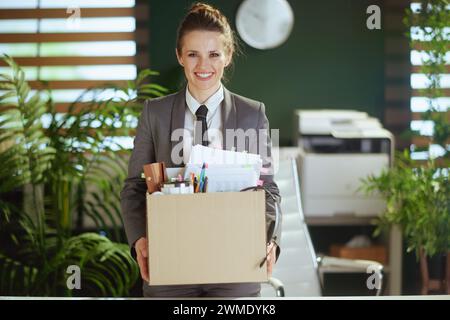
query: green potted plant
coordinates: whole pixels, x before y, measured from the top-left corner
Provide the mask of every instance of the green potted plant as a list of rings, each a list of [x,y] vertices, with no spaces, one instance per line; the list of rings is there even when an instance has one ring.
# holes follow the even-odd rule
[[[440,84],[441,74],[446,73],[445,58],[449,43],[449,37],[445,30],[450,20],[450,14],[446,7],[449,2],[441,0],[423,1],[419,10],[414,12],[408,8],[404,22],[409,30],[407,34],[412,48],[421,47],[424,54],[420,72],[426,75],[428,82],[427,87],[420,91],[422,95],[428,98],[429,104],[428,110],[423,115],[423,120],[432,121],[434,129],[432,136],[428,137],[428,144],[420,147],[412,146],[413,151],[428,151],[428,160],[422,161],[412,160],[409,151],[397,154],[393,167],[383,172],[378,176],[371,176],[364,180],[363,188],[367,193],[378,192],[386,199],[386,211],[378,220],[377,234],[381,229],[395,225],[399,226],[402,231],[407,244],[407,252],[414,251],[420,263],[422,283],[422,293],[426,294],[430,291],[450,292],[450,185],[448,180],[449,172],[450,130],[448,108],[445,112],[437,99],[445,95]],[[446,270],[443,279],[430,279],[427,261],[430,257],[440,257],[446,260]],[[427,39],[426,43],[415,39],[415,35],[424,35]],[[418,134],[413,131],[412,135]]]
[[[0,295],[67,296],[126,296],[140,275],[137,265],[130,255],[128,245],[110,240],[122,240],[121,221],[117,198],[126,170],[123,157],[127,152],[108,140],[109,136],[131,134],[133,117],[138,115],[142,107],[142,99],[164,94],[166,90],[158,85],[145,83],[145,78],[155,73],[149,70],[143,70],[135,81],[129,81],[125,87],[115,89],[125,94],[126,99],[101,101],[95,100],[79,109],[77,101],[72,104],[67,113],[58,115],[51,99],[44,102],[38,94],[31,95],[23,70],[9,57],[5,55],[4,60],[10,67],[11,74],[1,74],[0,89],[5,92],[0,99],[0,190]],[[67,285],[69,266],[78,266],[81,272],[81,290],[70,290]],[[89,216],[96,224],[97,232],[83,232],[74,225],[75,216]],[[48,126],[43,126],[42,117],[45,113],[51,119]]]
[[[408,252],[414,251],[418,260],[421,260],[421,270],[428,274],[422,274],[422,285],[428,287],[430,283],[428,273],[425,266],[426,258],[446,254],[449,260],[450,242],[450,185],[448,179],[448,174],[443,173],[434,160],[418,166],[416,162],[410,158],[409,152],[405,151],[405,153],[397,155],[394,166],[377,176],[370,176],[364,180],[363,189],[368,193],[378,193],[386,199],[386,210],[377,220],[376,235],[384,229],[396,225],[400,227],[406,242]],[[444,290],[442,281],[438,284],[431,283],[434,290]],[[447,260],[447,270],[449,265]]]

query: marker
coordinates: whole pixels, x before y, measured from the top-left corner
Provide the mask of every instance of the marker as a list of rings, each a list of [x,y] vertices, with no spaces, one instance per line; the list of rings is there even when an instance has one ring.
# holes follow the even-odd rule
[[[204,191],[203,190],[203,186],[205,177],[205,170],[207,166],[206,162],[205,164],[204,162],[203,164],[200,176],[200,192]]]

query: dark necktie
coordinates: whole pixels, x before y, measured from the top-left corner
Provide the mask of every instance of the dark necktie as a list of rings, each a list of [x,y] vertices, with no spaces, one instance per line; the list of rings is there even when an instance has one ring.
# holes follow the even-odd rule
[[[206,119],[207,117],[208,109],[205,105],[201,105],[197,110],[195,114],[198,121],[202,122],[201,123],[201,137],[197,136],[200,134],[197,129],[196,131],[196,135],[195,140],[194,139],[195,144],[199,143],[201,141],[202,146],[208,146],[209,143],[208,139],[207,134],[205,134],[207,130],[207,123]]]

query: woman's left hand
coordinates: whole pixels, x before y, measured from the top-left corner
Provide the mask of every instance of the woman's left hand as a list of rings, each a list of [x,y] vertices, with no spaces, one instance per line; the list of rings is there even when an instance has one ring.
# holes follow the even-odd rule
[[[271,242],[267,247],[267,269],[268,277],[272,277],[271,276],[276,259],[276,249],[277,245],[273,242]]]

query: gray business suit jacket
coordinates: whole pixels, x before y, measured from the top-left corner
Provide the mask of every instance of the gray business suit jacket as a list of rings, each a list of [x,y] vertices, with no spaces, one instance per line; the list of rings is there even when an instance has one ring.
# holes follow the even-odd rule
[[[138,125],[134,142],[134,148],[129,163],[128,176],[121,194],[121,205],[124,224],[128,241],[134,255],[133,245],[140,238],[146,235],[146,182],[140,177],[143,170],[143,165],[155,162],[164,162],[168,168],[183,165],[174,163],[171,158],[172,148],[181,141],[171,141],[171,135],[174,130],[184,128],[184,122],[186,106],[184,89],[178,92],[167,96],[146,101]],[[236,151],[245,151],[241,148],[247,148],[251,151],[255,149],[252,141],[244,146],[227,143],[225,133],[227,129],[269,129],[269,124],[265,112],[264,104],[232,93],[224,87],[224,99],[221,106],[222,117],[223,149],[230,149],[234,146]],[[275,241],[278,245],[277,258],[279,254],[280,227],[273,231],[275,224],[275,205],[273,199],[266,192],[266,224],[268,235],[275,234]],[[280,200],[278,186],[274,183],[272,175],[260,176],[265,185],[276,198]],[[270,144],[267,138],[262,141],[261,146],[270,150]],[[263,166],[267,166],[270,160],[269,156],[263,158]],[[281,226],[280,218],[276,226]]]

